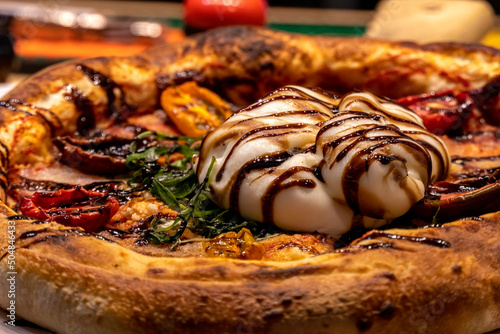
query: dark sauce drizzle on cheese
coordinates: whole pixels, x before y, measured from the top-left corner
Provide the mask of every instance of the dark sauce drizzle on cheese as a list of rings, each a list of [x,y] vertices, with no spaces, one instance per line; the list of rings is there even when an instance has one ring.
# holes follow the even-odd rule
[[[267,118],[302,115],[323,117],[324,120],[314,124],[300,123],[272,126],[263,124],[259,127],[250,130],[239,137],[229,151],[215,177],[216,182],[221,182],[228,162],[241,145],[260,138],[285,136],[308,127],[321,127],[318,131],[316,138],[327,135],[327,131],[348,121],[360,119],[379,121],[383,116],[398,123],[408,124],[416,128],[410,131],[406,130],[401,130],[394,124],[368,124],[362,129],[327,143],[322,147],[323,155],[327,156],[328,150],[337,147],[349,139],[353,141],[331,160],[330,170],[335,162],[339,162],[356,149],[361,142],[371,141],[374,145],[355,153],[355,158],[350,158],[344,169],[344,174],[348,172],[350,177],[343,177],[342,188],[349,205],[356,213],[360,209],[357,201],[359,180],[373,162],[377,161],[385,165],[399,159],[406,164],[406,160],[398,156],[387,154],[376,154],[375,150],[392,145],[402,145],[406,147],[405,152],[426,165],[428,176],[430,178],[432,162],[430,151],[437,158],[442,169],[446,164],[444,158],[436,147],[422,140],[414,139],[408,135],[427,134],[424,129],[420,130],[421,126],[413,121],[395,116],[379,108],[369,101],[356,99],[347,103],[361,102],[378,114],[369,113],[361,110],[348,110],[342,113],[338,113],[338,106],[310,95],[293,87],[285,87],[271,94],[270,97],[239,111],[239,113],[250,112],[264,105],[278,100],[291,101],[305,101],[326,107],[330,110],[331,116],[315,109],[299,110],[285,110],[243,119],[234,123],[232,127],[244,126],[244,122],[252,122]],[[289,178],[298,172],[293,169],[285,172],[272,181],[261,200],[262,214],[264,222],[273,222],[273,203],[279,192],[294,186],[309,188],[314,188],[318,182],[325,182],[320,171],[326,161],[322,160],[321,166],[305,167],[300,170],[310,172],[312,178],[307,178],[300,182]],[[239,206],[239,193],[244,180],[251,171],[269,169],[270,172],[295,154],[306,153],[305,149],[298,150],[280,151],[267,154],[248,161],[233,174],[229,191],[230,208],[238,210]],[[228,134],[222,134],[220,138],[215,139],[215,145],[219,145],[228,138]],[[272,96],[281,91],[293,91],[299,95],[293,95],[288,94]],[[395,134],[386,134],[377,136],[372,135],[379,130]],[[323,125],[325,121],[336,117],[340,120]],[[313,145],[306,150],[314,153],[317,147]],[[379,102],[387,101],[379,98]]]
[[[236,174],[236,176],[230,192],[230,207],[237,210],[239,206],[239,194],[242,183],[245,178],[247,174],[254,170],[260,169],[264,169],[279,166],[288,159],[293,156],[293,153],[286,151],[284,152],[277,152],[272,155],[267,155],[253,159],[242,166]]]
[[[273,212],[274,202],[277,195],[283,190],[296,186],[304,188],[313,188],[317,185],[313,179],[301,178],[296,179],[291,181],[287,181],[294,175],[301,172],[306,172],[314,174],[313,170],[307,167],[301,166],[297,166],[289,169],[279,176],[275,178],[268,188],[261,200],[262,204],[263,216],[263,223],[272,223],[273,219]]]
[[[249,137],[253,136],[252,139],[256,139],[255,135],[259,134],[259,138],[268,137],[288,135],[290,133],[289,131],[276,133],[270,133],[260,134],[262,132],[281,130],[298,129],[303,129],[309,125],[298,122],[297,124],[282,125],[276,126],[267,126],[251,130],[245,134],[235,143],[217,174],[216,177],[216,181],[219,182],[222,178],[225,171],[226,165],[229,160],[237,148]],[[276,165],[271,165],[267,166],[265,165],[259,168],[264,168],[276,166],[280,164],[284,161],[281,154],[277,154],[275,157],[276,160],[282,161]],[[273,160],[272,156],[266,156],[261,159],[266,159],[266,162],[270,162]]]

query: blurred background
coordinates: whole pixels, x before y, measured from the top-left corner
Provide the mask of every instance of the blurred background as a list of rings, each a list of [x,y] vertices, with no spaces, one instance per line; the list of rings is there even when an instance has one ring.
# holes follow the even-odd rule
[[[211,0],[159,1],[36,0],[8,1],[0,0],[0,82],[15,82],[44,67],[67,59],[117,55],[126,56],[140,52],[152,46],[179,41],[187,35],[222,25],[239,24],[262,25],[284,31],[333,36],[359,36],[426,43],[438,41],[451,41],[481,43],[486,45],[500,47],[500,0],[481,1],[477,0],[313,0],[306,1],[292,0]]]

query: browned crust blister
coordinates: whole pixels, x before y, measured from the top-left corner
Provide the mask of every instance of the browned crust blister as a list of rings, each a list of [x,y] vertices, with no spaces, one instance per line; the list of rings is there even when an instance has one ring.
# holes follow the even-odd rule
[[[389,230],[394,234],[441,239],[449,243],[450,248],[381,236],[362,241],[339,252],[287,263],[201,258],[160,258],[145,256],[77,229],[69,229],[56,224],[38,224],[25,220],[16,220],[16,310],[18,315],[54,331],[64,333],[225,333],[481,333],[500,327],[500,215],[496,213],[482,218],[465,219],[439,227],[409,230]],[[245,103],[283,84],[301,84],[345,91],[349,89],[368,89],[392,97],[448,88],[466,89],[479,87],[500,73],[500,57],[497,50],[451,45],[420,46],[367,40],[296,36],[257,28],[236,27],[218,30],[175,44],[151,50],[137,57],[85,60],[84,64],[123,84],[128,104],[146,109],[157,106],[159,90],[168,85],[194,79],[239,103]],[[6,96],[35,104],[64,85],[76,82],[82,78],[75,61],[55,66],[36,74]],[[0,245],[3,257],[0,263],[2,278],[7,275],[8,216],[14,214],[2,206]],[[9,127],[19,114],[1,107],[2,142],[16,131]],[[48,132],[48,137],[75,127],[74,118],[55,113],[62,126]],[[8,281],[0,280],[0,304],[5,308],[8,304]],[[20,162],[4,154],[3,170]],[[103,98],[100,88],[95,86],[94,102]],[[7,140],[7,150],[15,151],[16,142]],[[55,123],[40,116],[34,116],[41,123]],[[127,73],[135,73],[134,79],[127,83]],[[379,248],[365,245],[385,243]]]

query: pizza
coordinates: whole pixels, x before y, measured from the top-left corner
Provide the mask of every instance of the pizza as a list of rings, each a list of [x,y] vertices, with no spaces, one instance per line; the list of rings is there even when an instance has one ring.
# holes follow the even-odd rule
[[[18,85],[0,103],[0,131],[1,263],[0,305],[16,318],[22,318],[59,333],[286,333],[483,333],[500,327],[500,271],[499,100],[500,52],[483,46],[447,43],[424,45],[373,40],[306,36],[253,27],[229,27],[202,33],[175,44],[158,47],[133,57],[112,57],[70,61],[47,68]]]

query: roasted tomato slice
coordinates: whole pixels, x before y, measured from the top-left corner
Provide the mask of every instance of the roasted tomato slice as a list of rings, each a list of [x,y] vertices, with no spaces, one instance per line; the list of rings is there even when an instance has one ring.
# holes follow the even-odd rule
[[[397,102],[409,108],[417,113],[423,120],[424,124],[428,130],[435,134],[440,135],[455,130],[459,129],[463,126],[464,122],[471,114],[474,103],[468,94],[463,92],[458,93],[448,90],[448,91],[405,97],[397,100]]]
[[[59,161],[64,164],[77,169],[83,172],[102,175],[113,175],[122,174],[130,171],[126,166],[126,156],[132,153],[131,148],[132,139],[107,135],[102,137],[89,138],[60,137],[55,138],[53,141],[55,146],[59,151]],[[144,138],[136,142],[138,150],[141,150],[157,144],[157,142],[148,138]]]
[[[171,120],[184,135],[194,137],[202,137],[209,131],[219,125],[232,114],[231,107],[216,94],[205,88],[200,87],[194,82],[187,82],[181,85],[170,87],[163,91],[161,98],[161,105]]]
[[[483,87],[468,92],[471,97],[475,102],[476,106],[487,121],[492,124],[496,125],[500,125],[500,76],[495,78]]]
[[[67,190],[60,190],[49,193],[42,193],[36,192],[30,197],[20,197],[19,210],[25,215],[29,217],[44,221],[54,221],[67,226],[79,226],[89,232],[95,232],[105,225],[119,209],[119,203],[117,199],[104,193],[84,189],[77,185],[75,188]]]

